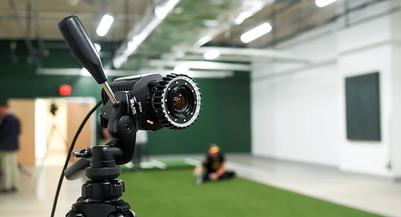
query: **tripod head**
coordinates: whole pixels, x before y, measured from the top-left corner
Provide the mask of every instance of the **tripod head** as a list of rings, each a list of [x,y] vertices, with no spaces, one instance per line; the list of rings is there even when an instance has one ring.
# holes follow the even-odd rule
[[[112,141],[106,145],[105,153],[111,152],[106,150],[110,149],[112,154],[105,154],[101,156],[96,156],[93,148],[89,148],[73,154],[76,157],[82,158],[64,172],[67,179],[71,179],[75,177],[89,166],[91,160],[98,160],[103,157],[109,158],[113,158],[117,164],[123,164],[129,162],[132,158],[135,146],[135,138],[138,128],[135,122],[137,116],[128,114],[133,109],[129,107],[127,92],[118,92],[117,98],[107,82],[107,78],[99,55],[94,45],[85,29],[77,16],[68,16],[61,21],[58,25],[63,36],[73,55],[91,74],[98,84],[102,85],[104,91],[109,99],[104,102],[107,106],[108,113],[103,112],[103,116],[108,118],[108,126],[106,126],[113,136]],[[107,104],[108,101],[111,103]]]
[[[119,165],[127,163],[132,159],[135,147],[136,133],[138,129],[138,121],[137,114],[132,115],[132,108],[127,101],[128,97],[126,92],[118,92],[116,96],[119,102],[115,104],[107,103],[104,107],[101,116],[102,125],[105,125],[111,133],[112,137],[111,141],[101,147],[103,149],[97,149],[98,146],[90,147],[79,152],[73,152],[73,155],[81,159],[65,170],[64,172],[66,179],[76,179],[86,168],[100,164],[101,167],[106,166],[101,161],[115,161],[115,164]],[[86,175],[90,178],[92,178],[91,170],[87,170]],[[94,162],[91,166],[90,162]],[[106,115],[108,119],[105,119]],[[97,179],[101,177],[96,177]]]

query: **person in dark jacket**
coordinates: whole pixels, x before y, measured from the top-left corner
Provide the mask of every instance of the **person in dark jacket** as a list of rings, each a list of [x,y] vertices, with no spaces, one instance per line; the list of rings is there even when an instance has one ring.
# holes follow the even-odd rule
[[[17,155],[19,148],[20,123],[17,117],[9,112],[7,104],[3,102],[4,103],[0,103],[0,169],[2,174],[0,182],[0,192],[13,192],[17,191],[19,174],[17,159]]]
[[[225,158],[224,154],[220,151],[220,149],[216,144],[212,144],[208,150],[208,153],[206,157],[203,161],[202,164],[198,165],[195,169],[194,174],[197,179],[197,183],[200,184],[207,181],[221,180],[230,179],[235,177],[235,172],[227,170],[226,169],[224,163],[225,165]]]

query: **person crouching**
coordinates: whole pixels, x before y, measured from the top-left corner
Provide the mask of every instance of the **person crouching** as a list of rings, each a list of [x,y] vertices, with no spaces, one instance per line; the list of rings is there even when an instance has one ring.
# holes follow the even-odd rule
[[[230,179],[235,177],[235,172],[233,171],[229,171],[225,169],[225,158],[224,154],[220,151],[220,149],[216,144],[212,144],[208,150],[207,157],[203,160],[202,164],[199,165],[195,168],[194,173],[196,180],[198,184],[202,184],[203,182],[219,180],[223,180]]]

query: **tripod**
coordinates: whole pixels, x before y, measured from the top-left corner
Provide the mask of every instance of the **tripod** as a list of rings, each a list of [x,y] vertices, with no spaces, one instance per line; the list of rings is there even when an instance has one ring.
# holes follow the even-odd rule
[[[90,162],[86,159],[81,159],[79,165],[84,166],[90,165],[86,171],[86,176],[91,179],[83,184],[81,197],[72,205],[72,209],[68,212],[67,217],[95,216],[102,217],[134,217],[135,215],[130,209],[130,205],[125,201],[121,199],[122,194],[124,191],[124,181],[116,179],[120,174],[120,169],[116,164],[114,160],[115,155],[118,155],[120,151],[116,149],[112,148],[108,145],[99,145],[91,148],[86,152],[78,153],[82,156],[87,155],[92,155],[92,159]],[[64,174],[68,177],[72,175],[67,169]]]
[[[108,103],[102,107],[101,121],[102,125],[106,125],[113,137],[111,141],[104,145],[98,145],[73,153],[74,157],[81,158],[75,163],[64,171],[65,177],[70,180],[79,177],[84,171],[89,180],[82,185],[81,197],[73,204],[71,209],[66,216],[69,217],[132,217],[136,216],[130,209],[130,205],[125,201],[121,199],[124,189],[124,181],[117,179],[121,171],[118,165],[126,163],[130,161],[134,152],[136,133],[138,129],[137,120],[137,115],[132,116],[132,112],[135,107],[128,106],[127,97],[128,92],[123,92],[116,95],[120,103],[114,104]]]
[[[87,115],[79,127],[71,144],[69,151],[73,150],[74,145],[85,123],[98,107],[103,104],[100,116],[101,120],[101,127],[108,129],[112,137],[111,141],[105,145],[98,145],[72,153],[75,157],[81,158],[68,168],[67,166],[71,152],[68,153],[58,185],[51,215],[54,216],[57,200],[64,175],[68,179],[75,179],[83,173],[90,179],[82,186],[81,197],[73,204],[71,209],[66,216],[71,217],[135,217],[135,214],[131,211],[128,203],[121,199],[124,189],[124,185],[123,181],[117,179],[121,172],[118,166],[129,162],[134,154],[136,134],[139,128],[139,106],[133,94],[128,91],[119,91],[115,94],[107,82],[107,77],[104,71],[99,55],[94,46],[88,34],[77,16],[68,16],[59,22],[58,26],[66,42],[73,54],[92,75],[97,82],[103,87],[102,103],[98,103]]]
[[[43,159],[44,161],[47,157],[49,152],[50,146],[50,144],[55,135],[58,134],[58,135],[62,140],[64,146],[67,144],[66,137],[60,130],[57,125],[57,121],[58,107],[55,102],[52,102],[49,110],[51,114],[52,119],[51,123],[50,132],[48,135],[46,145],[46,151],[44,157],[43,155]]]
[[[50,144],[52,140],[57,133],[60,138],[61,138],[64,145],[68,144],[67,143],[65,136],[63,134],[57,126],[57,120],[56,122],[58,111],[58,107],[54,101],[50,104],[50,108],[49,111],[51,115],[52,118],[50,130],[47,137],[46,144],[46,149],[45,153],[41,159],[41,163],[42,162],[38,168],[38,169],[34,176],[35,184],[36,185],[44,170],[47,157],[48,157],[50,148]]]
[[[115,96],[119,103],[113,103],[109,101],[104,101],[101,114],[101,124],[103,128],[107,127],[112,136],[112,140],[108,143],[104,145],[98,145],[73,153],[74,157],[81,158],[75,163],[64,171],[64,174],[67,179],[74,179],[84,172],[89,179],[82,187],[81,197],[72,205],[72,209],[68,212],[67,217],[134,217],[135,215],[130,209],[130,205],[121,198],[124,191],[124,181],[117,179],[121,171],[118,165],[124,164],[130,161],[134,153],[136,136],[139,126],[138,122],[137,103],[131,96],[129,92],[118,92]]]

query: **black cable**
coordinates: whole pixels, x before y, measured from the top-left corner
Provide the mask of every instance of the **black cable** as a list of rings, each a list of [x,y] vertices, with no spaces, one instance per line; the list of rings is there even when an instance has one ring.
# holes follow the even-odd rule
[[[78,129],[75,134],[71,144],[67,153],[67,157],[60,175],[58,183],[57,188],[53,202],[51,214],[51,217],[54,217],[56,209],[58,199],[62,184],[64,176],[64,170],[66,170],[69,161],[71,157],[72,152],[79,135],[80,135],[81,132],[87,121],[90,117],[97,109],[102,103],[100,100],[89,112],[85,117],[81,123]]]

